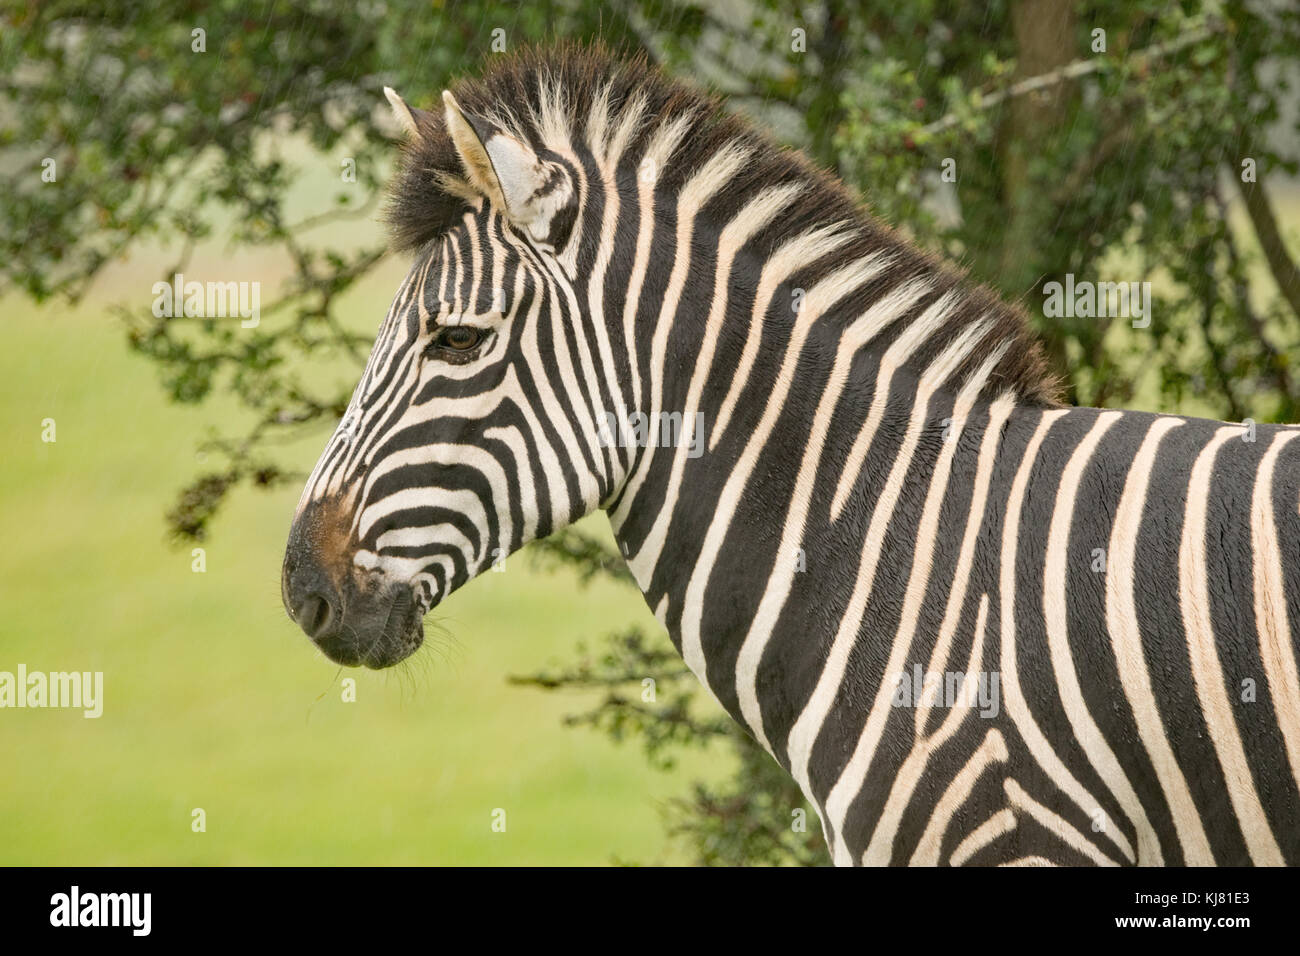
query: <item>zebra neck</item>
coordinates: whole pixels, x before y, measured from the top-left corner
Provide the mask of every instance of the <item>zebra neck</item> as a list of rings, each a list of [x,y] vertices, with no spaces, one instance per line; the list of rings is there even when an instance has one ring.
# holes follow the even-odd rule
[[[599,326],[621,358],[616,419],[636,415],[643,427],[621,450],[604,506],[635,579],[693,670],[735,714],[734,675],[749,633],[772,625],[786,603],[772,576],[782,576],[788,594],[813,566],[852,567],[859,561],[873,515],[903,513],[924,495],[924,482],[906,482],[909,461],[935,462],[957,422],[981,409],[986,418],[993,393],[1033,398],[1038,357],[1016,312],[895,236],[867,222],[815,221],[817,206],[798,182],[770,186],[731,202],[726,193],[746,163],[744,154],[723,148],[703,164],[672,197],[638,180],[636,229],[612,233],[632,255],[611,257],[612,240],[598,244],[589,295]],[[589,229],[592,243],[612,231]],[[606,212],[624,197],[610,192]]]
[[[965,421],[1007,414],[1016,402],[1008,395],[993,403],[981,396],[1007,345],[985,342],[989,324],[969,321],[956,335],[941,336],[961,298],[953,290],[937,295],[925,276],[898,281],[868,304],[859,299],[846,309],[846,297],[884,271],[888,260],[881,257],[844,266],[804,293],[801,311],[774,320],[765,302],[754,326],[719,328],[713,355],[665,371],[646,415],[654,441],[637,451],[621,494],[609,509],[616,536],[643,593],[691,668],[731,714],[755,729],[756,712],[747,712],[736,674],[759,665],[753,657],[778,625],[789,631],[790,599],[815,572],[858,567],[874,542],[879,577],[888,578],[895,566],[880,560],[880,544],[891,521],[916,521],[921,511],[926,485],[906,478],[952,456]],[[835,622],[810,620],[784,652],[788,673],[820,666]],[[795,698],[776,686],[766,698],[762,717],[780,724],[795,720],[782,701]],[[717,374],[729,364],[734,374]]]

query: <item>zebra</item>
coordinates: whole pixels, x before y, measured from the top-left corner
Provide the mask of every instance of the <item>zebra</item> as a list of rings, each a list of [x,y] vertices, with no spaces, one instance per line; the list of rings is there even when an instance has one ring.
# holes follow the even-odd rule
[[[516,52],[443,94],[441,110],[421,111],[385,88],[405,141],[387,212],[394,248],[413,255],[352,398],[305,486],[291,526],[281,580],[285,608],[325,655],[341,664],[390,667],[421,645],[424,616],[460,586],[521,546],[602,509],[646,601],[701,684],[794,778],[817,811],[835,863],[863,865],[1275,865],[1300,863],[1300,428],[1067,406],[1022,311],[873,219],[839,181],[700,90],[645,62],[593,47],[562,45]]]

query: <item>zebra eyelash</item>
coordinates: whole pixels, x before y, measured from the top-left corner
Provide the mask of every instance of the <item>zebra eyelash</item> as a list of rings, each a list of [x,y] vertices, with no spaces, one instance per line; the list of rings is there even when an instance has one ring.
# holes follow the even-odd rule
[[[467,323],[460,323],[453,325],[444,325],[433,328],[430,340],[425,346],[422,352],[422,358],[449,364],[464,364],[477,358],[491,341],[494,335],[494,330]],[[463,330],[471,330],[479,336],[473,345],[463,348],[454,347],[447,338]]]

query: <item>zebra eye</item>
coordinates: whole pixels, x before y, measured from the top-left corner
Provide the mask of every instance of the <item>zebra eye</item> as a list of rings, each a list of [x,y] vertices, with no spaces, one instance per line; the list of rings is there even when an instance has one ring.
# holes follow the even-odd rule
[[[459,352],[464,352],[472,349],[481,343],[485,334],[480,330],[471,326],[458,325],[447,327],[441,330],[435,338],[433,343],[439,348]]]

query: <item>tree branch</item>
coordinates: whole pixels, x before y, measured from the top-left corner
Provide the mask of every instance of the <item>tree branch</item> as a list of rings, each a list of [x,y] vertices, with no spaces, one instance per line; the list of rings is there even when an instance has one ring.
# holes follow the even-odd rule
[[[1235,170],[1233,176],[1236,181],[1270,270],[1284,297],[1295,314],[1300,318],[1300,271],[1289,254],[1279,228],[1263,182],[1248,183],[1241,181],[1240,170]]]
[[[988,110],[1008,100],[1053,87],[1073,79],[1103,71],[1117,65],[1115,60],[1102,56],[1073,61],[1055,70],[1021,80],[1004,89],[982,95],[978,104],[979,109]],[[1224,31],[1224,21],[1216,20],[1172,40],[1146,47],[1122,61],[1137,68],[1173,54]],[[923,134],[937,134],[952,128],[962,120],[957,113],[950,113],[921,128],[919,132]]]

